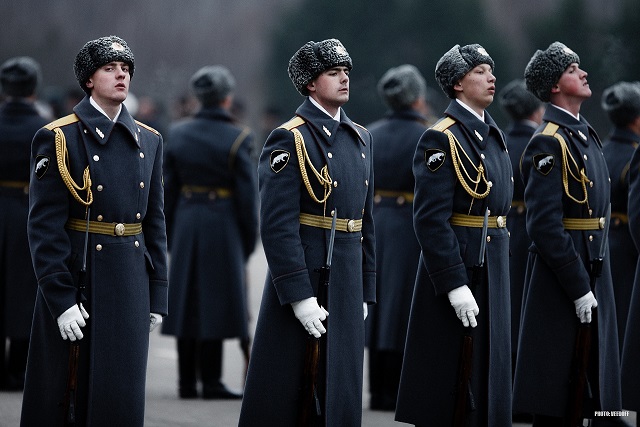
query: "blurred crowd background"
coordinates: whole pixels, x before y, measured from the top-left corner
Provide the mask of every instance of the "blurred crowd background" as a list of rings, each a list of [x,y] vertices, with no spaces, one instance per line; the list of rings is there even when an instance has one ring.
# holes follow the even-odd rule
[[[544,49],[553,41],[561,41],[579,54],[593,93],[592,99],[583,106],[583,113],[602,136],[607,134],[610,124],[600,108],[599,101],[603,89],[620,80],[640,80],[640,2],[634,0],[574,0],[255,0],[138,0],[134,2],[115,0],[86,0],[82,2],[63,0],[3,0],[0,6],[0,62],[14,56],[31,56],[43,66],[43,84],[38,93],[44,110],[54,117],[65,115],[82,95],[74,76],[72,65],[75,55],[87,40],[113,34],[125,39],[134,52],[136,64],[128,105],[137,118],[164,132],[171,121],[191,113],[196,104],[188,92],[188,78],[203,65],[220,64],[229,68],[237,80],[235,114],[251,127],[261,143],[270,130],[288,118],[302,100],[289,80],[286,69],[289,58],[306,41],[336,37],[343,42],[355,62],[351,77],[351,99],[345,108],[352,119],[363,124],[372,122],[384,113],[385,108],[376,91],[376,83],[388,68],[404,63],[414,64],[424,75],[430,88],[428,95],[437,116],[448,103],[433,78],[436,60],[455,44],[479,43],[485,47],[495,61],[498,90],[512,79],[522,77],[526,64],[536,49]],[[507,119],[496,103],[488,109],[500,126],[506,125]]]

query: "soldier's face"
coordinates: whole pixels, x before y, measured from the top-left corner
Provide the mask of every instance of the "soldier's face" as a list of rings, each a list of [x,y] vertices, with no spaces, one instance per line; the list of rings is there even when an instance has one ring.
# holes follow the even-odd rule
[[[349,69],[344,66],[339,66],[328,69],[307,85],[310,95],[321,105],[330,112],[334,109],[336,109],[345,104],[349,99]]]
[[[104,102],[110,105],[120,104],[125,100],[128,94],[130,80],[129,65],[123,62],[111,62],[99,68],[91,77],[87,83],[87,87],[92,89],[91,95],[99,105]]]
[[[580,69],[578,63],[572,63],[562,74],[556,86],[560,92],[568,96],[585,99],[590,97],[592,93],[587,80],[588,73]]]
[[[492,72],[491,67],[487,64],[480,64],[468,72],[454,87],[458,94],[459,99],[475,109],[483,110],[490,105],[493,101],[495,93],[495,85],[496,79]]]

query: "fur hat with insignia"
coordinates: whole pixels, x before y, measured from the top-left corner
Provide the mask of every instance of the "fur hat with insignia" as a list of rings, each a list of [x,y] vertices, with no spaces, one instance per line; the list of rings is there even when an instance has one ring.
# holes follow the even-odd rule
[[[464,75],[477,66],[483,64],[488,64],[493,71],[495,66],[494,62],[485,49],[480,44],[472,44],[461,47],[457,44],[442,56],[436,64],[435,77],[442,90],[449,98],[454,99],[455,95],[454,87],[464,76]]]
[[[11,97],[28,97],[33,95],[36,91],[41,79],[41,69],[38,63],[34,59],[24,56],[11,58],[4,62],[0,68],[0,84],[2,89],[2,93]]]
[[[607,88],[603,93],[601,103],[602,108],[608,115],[613,124],[620,127],[625,127],[640,115],[640,82],[637,81],[633,82],[619,82]]]
[[[87,42],[81,49],[76,56],[74,64],[74,70],[76,78],[83,90],[88,94],[92,91],[86,87],[86,83],[99,67],[114,61],[123,62],[129,64],[129,74],[133,78],[134,70],[134,56],[131,50],[123,39],[112,35]]]
[[[543,103],[529,91],[527,89],[524,80],[517,79],[510,82],[499,92],[498,97],[500,105],[513,121],[518,121],[526,119],[532,115]]]
[[[580,64],[579,56],[573,51],[562,43],[555,41],[545,51],[537,50],[529,62],[525,69],[524,77],[526,82],[527,89],[544,102],[550,102],[551,90],[557,83],[564,72],[570,64],[575,63]]]
[[[336,39],[329,39],[319,42],[310,41],[303,45],[291,58],[288,65],[288,73],[291,80],[298,91],[302,96],[308,96],[309,92],[306,86],[314,79],[324,71],[333,67],[342,66],[346,66],[350,71],[352,68],[352,60],[348,53],[340,41]]]
[[[401,110],[410,107],[416,99],[426,94],[426,84],[423,77],[415,66],[409,64],[405,64],[388,70],[379,81],[377,87],[379,93],[389,107],[394,110]]]
[[[190,79],[190,87],[196,96],[204,106],[217,106],[235,89],[235,80],[231,73],[226,67],[218,65],[206,66],[199,69]]]

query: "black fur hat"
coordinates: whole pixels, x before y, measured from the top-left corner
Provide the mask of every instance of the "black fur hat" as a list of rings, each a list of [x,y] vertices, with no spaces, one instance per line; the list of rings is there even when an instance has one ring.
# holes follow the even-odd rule
[[[580,64],[579,56],[573,51],[562,43],[555,41],[545,51],[537,50],[526,67],[524,75],[526,83],[527,89],[544,102],[549,102],[552,88],[557,83],[564,72],[570,64],[575,63]]]
[[[608,115],[611,121],[617,126],[624,127],[640,116],[640,82],[636,81],[632,82],[619,82],[607,88],[603,93],[601,103],[602,108]]]
[[[409,64],[405,64],[388,70],[382,77],[378,83],[377,88],[380,95],[391,109],[396,110],[407,108],[417,99],[421,96],[425,96],[426,92],[426,84],[423,77],[415,66]]]
[[[510,82],[499,92],[498,96],[500,105],[514,121],[524,120],[537,110],[543,103],[527,89],[525,82],[521,78]]]
[[[492,70],[495,68],[494,62],[485,49],[480,44],[472,44],[461,47],[457,44],[442,56],[436,64],[435,77],[442,90],[451,99],[455,99],[455,92],[453,88],[464,76],[469,71],[479,65],[484,64],[488,64]]]
[[[0,84],[2,89],[2,93],[12,97],[28,97],[34,94],[41,80],[41,70],[39,65],[34,59],[24,56],[11,58],[4,62],[0,68]]]
[[[291,58],[288,65],[288,73],[291,80],[300,94],[304,96],[308,96],[307,84],[327,69],[338,66],[346,66],[350,71],[352,68],[352,60],[348,53],[340,41],[336,39],[329,39],[319,42],[310,41],[303,45]]]
[[[190,79],[190,85],[197,98],[206,106],[216,106],[228,96],[235,88],[235,79],[226,67],[218,65],[206,66],[199,69]]]
[[[82,89],[88,94],[92,91],[86,87],[86,83],[98,68],[113,61],[120,61],[128,64],[130,76],[133,77],[134,71],[134,55],[124,40],[116,36],[111,35],[87,42],[78,53],[75,59],[74,66],[74,71],[77,79]]]

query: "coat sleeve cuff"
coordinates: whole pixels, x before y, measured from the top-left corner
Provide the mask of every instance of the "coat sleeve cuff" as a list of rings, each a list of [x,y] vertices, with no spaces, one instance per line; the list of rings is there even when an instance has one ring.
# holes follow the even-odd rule
[[[165,316],[168,314],[168,282],[164,281],[160,281],[152,280],[150,283],[150,312],[156,313]]]
[[[584,265],[579,255],[575,259],[553,270],[561,285],[571,300],[574,301],[588,293],[590,290],[590,279],[589,274]]]
[[[308,270],[306,268],[271,279],[275,288],[281,305],[288,304],[297,301],[315,296],[310,281]]]
[[[454,289],[468,284],[469,280],[466,267],[463,262],[442,270],[429,274],[435,290],[436,295],[443,295]]]
[[[369,272],[363,272],[363,301],[369,304],[373,304],[377,302],[376,297],[376,274],[373,270]]]

